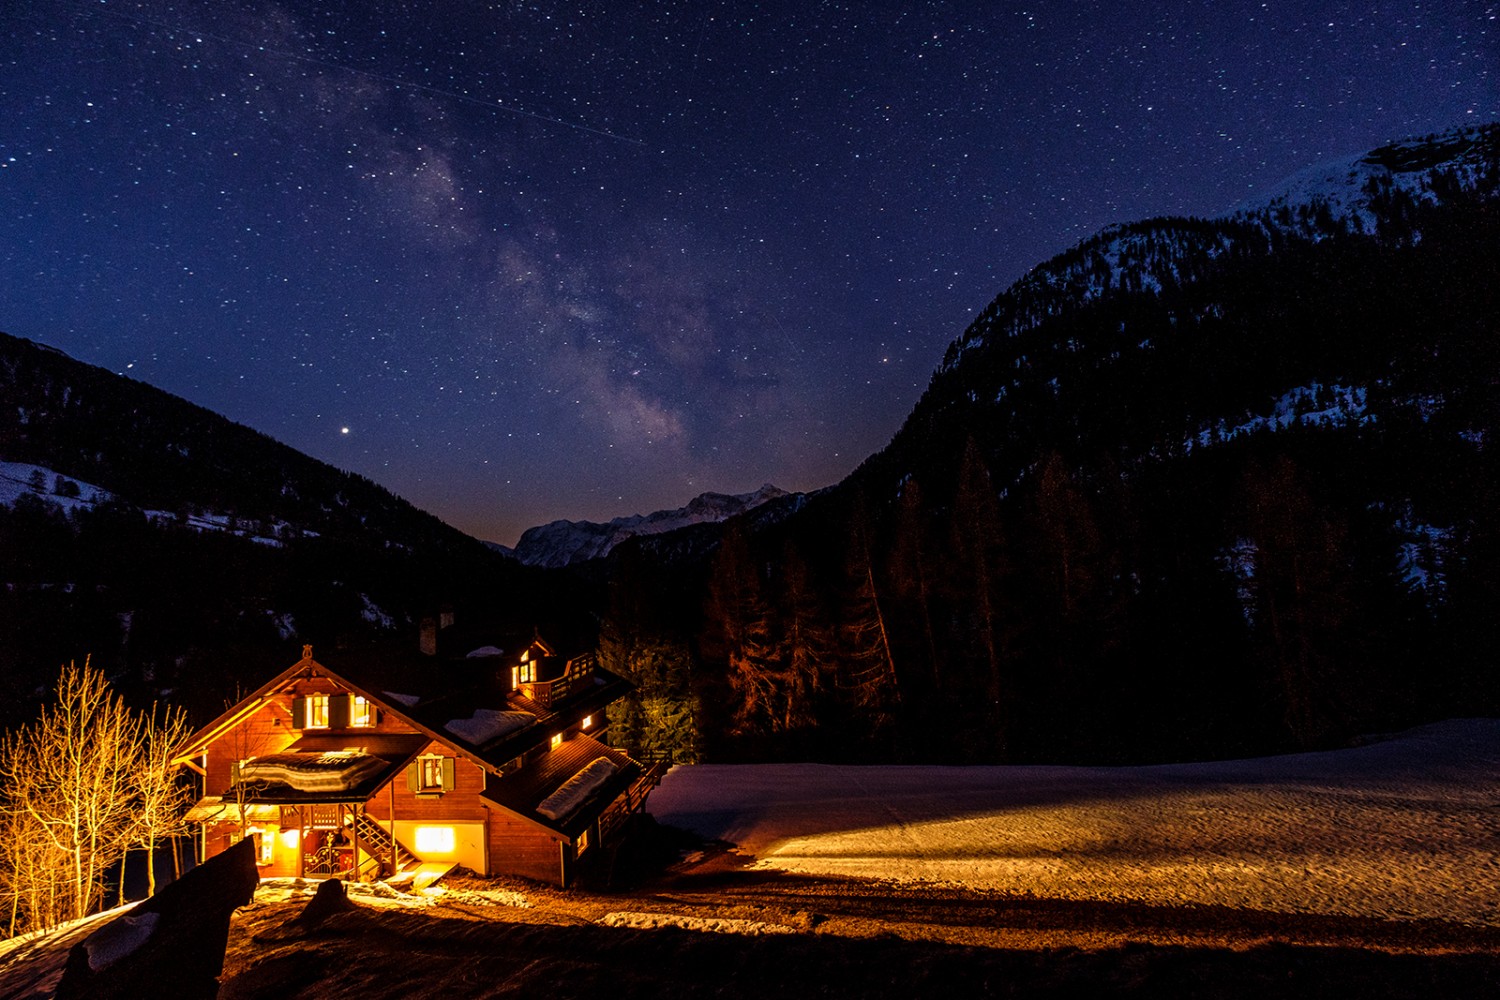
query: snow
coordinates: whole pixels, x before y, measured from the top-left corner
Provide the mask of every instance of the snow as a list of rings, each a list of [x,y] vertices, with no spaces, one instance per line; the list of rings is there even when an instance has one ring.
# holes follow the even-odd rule
[[[1080,900],[1125,900],[1157,905],[1193,904],[1389,918],[1438,918],[1500,927],[1500,719],[1473,719],[1433,724],[1357,748],[1241,761],[1111,768],[1059,766],[865,767],[804,764],[678,766],[652,794],[647,807],[658,821],[735,845],[763,868],[825,876],[861,876],[899,883],[954,883],[980,889]]]
[[[45,466],[23,463],[0,461],[0,505],[11,506],[23,495],[30,494],[70,514],[80,507],[89,507],[113,498],[111,493],[99,487],[55,471]],[[79,495],[75,497],[61,495],[53,492],[59,482],[76,484]],[[39,494],[33,487],[33,481],[38,474],[41,478],[43,489]]]
[[[492,645],[485,645],[471,651],[466,654],[466,658],[483,658],[499,656],[503,655],[503,649]]]
[[[531,726],[537,721],[535,715],[527,712],[490,709],[478,709],[468,718],[450,720],[444,724],[444,728],[472,745],[479,746]]]
[[[381,758],[362,753],[347,751],[329,751],[317,754],[301,753],[282,753],[248,759],[240,765],[240,780],[247,785],[263,782],[284,784],[296,790],[307,792],[338,792],[352,789],[387,765]]]
[[[614,518],[608,523],[560,520],[525,530],[512,552],[515,558],[528,565],[556,568],[605,556],[617,545],[631,537],[655,535],[702,523],[722,521],[789,494],[771,484],[765,484],[756,491],[737,495],[706,493],[699,495],[682,508]]]
[[[1446,567],[1452,547],[1454,529],[1419,523],[1407,517],[1396,521],[1395,528],[1403,537],[1397,548],[1398,571],[1408,589],[1425,591],[1435,598],[1441,600],[1446,590]]]
[[[534,904],[524,893],[502,889],[487,889],[481,890],[435,885],[407,893],[382,880],[373,883],[345,882],[345,892],[352,901],[382,909],[416,909],[445,904],[461,906],[501,906],[515,908],[532,908]],[[310,899],[320,884],[320,880],[285,877],[261,879],[254,899],[258,904]]]
[[[597,921],[600,925],[617,928],[656,929],[667,927],[674,927],[696,931],[753,935],[793,933],[795,929],[785,925],[734,918],[703,918],[675,914],[620,911],[606,914]]]
[[[147,942],[154,931],[159,919],[159,913],[151,912],[137,915],[123,915],[93,933],[83,942],[88,958],[89,969],[96,972],[105,969],[134,952]]]
[[[588,765],[566,781],[537,807],[537,813],[559,822],[580,808],[589,797],[618,771],[617,765],[607,757],[601,757]]]
[[[1368,389],[1361,386],[1324,385],[1313,381],[1307,386],[1294,387],[1274,400],[1267,415],[1250,417],[1232,426],[1222,420],[1212,427],[1204,428],[1184,441],[1184,452],[1191,452],[1194,447],[1205,447],[1241,436],[1266,431],[1274,432],[1295,426],[1329,428],[1338,428],[1369,423],[1375,418],[1367,412]]]
[[[1376,220],[1370,209],[1370,189],[1387,185],[1425,201],[1437,200],[1429,185],[1433,166],[1452,171],[1462,188],[1473,188],[1483,168],[1483,144],[1474,143],[1479,134],[1476,129],[1460,128],[1437,138],[1436,144],[1419,139],[1395,144],[1378,151],[1331,159],[1308,167],[1288,177],[1268,191],[1240,203],[1231,210],[1232,215],[1247,215],[1280,208],[1326,204],[1335,218],[1349,218],[1359,230],[1371,231]]]
[[[421,701],[420,696],[406,694],[390,691],[384,691],[383,694],[392,701],[407,707],[412,707],[416,705]]]
[[[396,627],[395,619],[381,608],[366,594],[360,592],[359,596],[363,605],[360,615],[363,620],[377,626],[382,629],[390,630]]]

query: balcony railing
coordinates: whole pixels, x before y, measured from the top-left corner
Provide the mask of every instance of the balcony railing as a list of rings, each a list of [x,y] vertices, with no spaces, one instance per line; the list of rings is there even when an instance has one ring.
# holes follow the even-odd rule
[[[550,681],[521,682],[519,692],[524,696],[549,710],[592,683],[595,661],[593,656],[583,656],[568,662],[562,675]]]

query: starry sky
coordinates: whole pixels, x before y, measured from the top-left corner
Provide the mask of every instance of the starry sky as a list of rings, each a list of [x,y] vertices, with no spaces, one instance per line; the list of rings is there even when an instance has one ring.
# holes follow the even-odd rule
[[[812,489],[835,482],[890,439],[968,319],[1025,270],[1112,222],[1165,214],[1216,215],[1306,165],[1404,137],[1500,118],[1500,2],[1033,1],[1028,3],[732,0],[484,3],[477,0],[3,0],[0,64],[0,328],[172,392],[381,484],[475,536],[511,543],[524,527],[560,518],[597,520],[680,505],[703,490]]]

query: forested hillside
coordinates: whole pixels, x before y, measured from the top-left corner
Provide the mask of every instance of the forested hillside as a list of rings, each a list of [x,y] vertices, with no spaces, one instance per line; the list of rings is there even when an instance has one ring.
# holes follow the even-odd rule
[[[235,687],[250,688],[294,657],[299,643],[413,642],[417,619],[449,606],[471,620],[505,620],[529,627],[562,617],[592,623],[581,598],[561,595],[553,575],[525,569],[364,478],[322,464],[259,433],[168,394],[24,340],[0,334],[0,460],[52,469],[10,506],[0,505],[0,657],[0,685],[17,717],[28,716],[37,689],[54,679],[59,663],[89,656],[123,689],[143,699],[163,694],[200,712],[215,713]],[[78,480],[106,491],[93,503],[73,498]]]
[[[1038,268],[997,299],[957,341],[893,443],[795,517],[761,532],[729,532],[708,565],[686,566],[619,554],[611,626],[621,636],[619,662],[664,691],[661,705],[691,704],[712,756],[976,761],[1181,759],[1335,745],[1359,734],[1441,717],[1500,712],[1495,663],[1500,575],[1494,514],[1500,497],[1494,446],[1500,387],[1500,242],[1496,131],[1492,126],[1380,149],[1348,168],[1352,191],[1306,193],[1218,221],[1163,219],[1110,229]]]

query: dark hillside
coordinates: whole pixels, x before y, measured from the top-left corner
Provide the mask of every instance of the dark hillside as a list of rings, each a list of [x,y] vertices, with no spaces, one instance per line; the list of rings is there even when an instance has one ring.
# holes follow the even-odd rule
[[[165,393],[24,340],[0,335],[0,460],[41,465],[67,478],[105,489],[111,497],[87,504],[43,488],[0,508],[0,672],[8,703],[24,718],[39,687],[51,683],[60,662],[92,655],[120,686],[145,698],[164,694],[206,713],[217,712],[226,696],[295,658],[299,643],[414,642],[417,619],[446,606],[468,620],[507,618],[527,627],[563,616],[591,628],[586,607],[555,574],[521,567],[364,478],[327,466],[261,434]]]
[[[1357,166],[1371,175],[1362,189],[1211,221],[1162,219],[1112,228],[1036,269],[990,305],[957,341],[893,443],[794,517],[760,531],[729,531],[708,565],[619,564],[663,593],[673,572],[703,591],[701,618],[677,620],[698,653],[698,671],[680,695],[699,706],[713,754],[752,757],[974,761],[1191,759],[1335,745],[1356,735],[1443,717],[1500,712],[1493,662],[1500,576],[1493,512],[1500,498],[1494,444],[1500,410],[1500,228],[1496,128],[1376,150]]]

